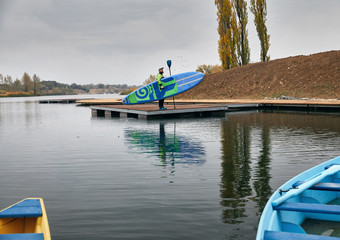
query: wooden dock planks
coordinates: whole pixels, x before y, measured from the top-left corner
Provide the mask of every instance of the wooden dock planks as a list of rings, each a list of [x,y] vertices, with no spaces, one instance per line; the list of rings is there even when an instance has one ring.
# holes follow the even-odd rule
[[[270,99],[183,99],[175,99],[175,104],[264,104],[269,105],[267,104],[280,105],[315,105],[320,106],[318,105],[331,106],[340,106],[340,100],[300,100],[284,100],[274,99],[276,100]],[[122,104],[121,102],[122,98],[112,98],[108,99],[101,99],[85,100],[77,101],[78,104],[85,105],[118,105]],[[166,99],[164,103],[172,104],[173,100],[171,99]]]

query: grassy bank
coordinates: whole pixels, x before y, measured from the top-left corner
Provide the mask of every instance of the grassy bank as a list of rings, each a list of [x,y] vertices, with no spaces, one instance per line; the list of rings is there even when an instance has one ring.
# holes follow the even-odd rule
[[[0,93],[0,97],[24,97],[33,96],[33,94],[28,92],[7,92],[1,91]]]

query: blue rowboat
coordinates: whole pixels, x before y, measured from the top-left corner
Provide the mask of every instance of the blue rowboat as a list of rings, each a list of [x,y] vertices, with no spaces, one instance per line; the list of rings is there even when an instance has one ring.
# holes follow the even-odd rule
[[[0,212],[0,240],[6,239],[7,240],[51,240],[50,231],[45,208],[44,203],[42,198],[27,198],[1,211]]]
[[[297,240],[303,239],[316,240],[331,240],[340,239],[340,156],[316,166],[298,175],[287,182],[278,189],[274,193],[268,201],[264,209],[259,223],[256,240],[288,240],[292,239]]]

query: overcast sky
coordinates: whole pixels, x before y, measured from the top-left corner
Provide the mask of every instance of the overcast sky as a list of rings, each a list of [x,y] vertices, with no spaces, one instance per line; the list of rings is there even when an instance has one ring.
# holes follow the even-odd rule
[[[171,70],[173,74],[195,70],[199,64],[220,64],[218,53],[218,41],[216,7],[213,0],[62,0],[0,0],[0,73],[21,79],[23,73],[36,74],[43,80],[53,80],[63,83],[74,83],[81,84],[94,83],[139,85],[152,74],[156,74],[159,67],[166,66],[166,60],[171,59],[173,63]],[[268,9],[267,24],[270,41],[269,55],[274,59],[340,49],[340,0],[267,0]],[[260,47],[253,21],[253,15],[249,12],[248,27],[252,63],[260,60]],[[166,69],[165,75],[170,75]]]

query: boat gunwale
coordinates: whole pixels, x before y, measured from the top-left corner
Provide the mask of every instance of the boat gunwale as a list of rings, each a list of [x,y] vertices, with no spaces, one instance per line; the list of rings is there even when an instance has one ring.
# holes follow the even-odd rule
[[[339,156],[324,162],[304,171],[289,180],[280,186],[271,196],[267,202],[263,211],[259,222],[257,231],[256,240],[263,240],[265,231],[272,227],[272,217],[273,213],[278,211],[273,209],[272,203],[277,199],[281,197],[280,190],[289,189],[293,186],[293,184],[299,181],[304,181],[312,179],[314,175],[315,176],[323,171],[327,170],[330,165],[336,165],[340,164],[340,156]]]
[[[44,238],[44,240],[51,240],[51,238],[49,226],[46,209],[42,198],[25,198],[5,208],[0,210],[0,212],[4,211],[11,208],[20,203],[26,200],[39,200],[40,204],[40,207],[42,212],[42,216],[32,217],[27,217],[29,218],[36,219],[35,230],[38,231],[34,233],[39,233],[43,234]],[[6,217],[1,219],[5,220],[4,221],[9,219],[10,221],[14,221],[15,219],[28,218],[26,217]],[[5,234],[1,234],[0,232],[0,235],[7,235]],[[31,234],[33,233],[29,233],[27,234]],[[21,233],[24,234],[26,233]]]

